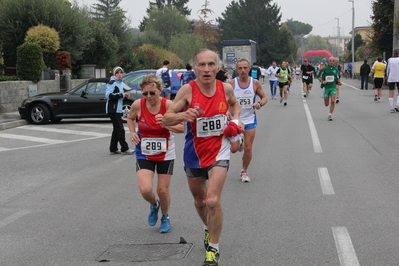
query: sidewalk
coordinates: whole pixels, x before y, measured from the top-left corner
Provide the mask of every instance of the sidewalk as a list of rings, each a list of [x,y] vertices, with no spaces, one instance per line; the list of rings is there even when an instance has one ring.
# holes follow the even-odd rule
[[[12,128],[20,126],[28,124],[27,123],[27,121],[23,119],[21,119],[18,111],[14,112],[6,113],[0,113],[0,131],[3,130]]]

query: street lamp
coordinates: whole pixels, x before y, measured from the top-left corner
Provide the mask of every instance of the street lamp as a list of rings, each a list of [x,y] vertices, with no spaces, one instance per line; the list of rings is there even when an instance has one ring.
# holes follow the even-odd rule
[[[352,57],[352,69],[354,66],[354,33],[355,35],[354,31],[355,15],[354,0],[348,0],[348,2],[352,2],[352,41],[351,45]]]

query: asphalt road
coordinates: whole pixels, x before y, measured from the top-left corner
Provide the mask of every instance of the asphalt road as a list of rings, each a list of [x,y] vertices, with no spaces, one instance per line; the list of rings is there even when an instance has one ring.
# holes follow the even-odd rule
[[[315,85],[308,99],[301,99],[299,83],[294,83],[285,108],[276,100],[272,100],[258,112],[258,125],[253,158],[248,174],[253,182],[246,184],[240,183],[241,153],[232,155],[231,164],[223,192],[224,224],[221,241],[221,265],[399,265],[399,231],[398,192],[399,188],[397,159],[398,149],[399,114],[390,114],[386,90],[381,103],[374,103],[372,90],[360,91],[356,80],[343,80],[340,99],[331,122],[327,121],[328,109],[324,106],[319,85]],[[182,135],[176,136],[177,156],[171,187],[172,203],[170,214],[173,230],[168,234],[158,234],[158,225],[154,227],[147,226],[148,206],[140,195],[135,178],[135,156],[108,155],[108,147],[112,125],[106,120],[65,120],[60,123],[41,126],[28,125],[0,131],[0,265],[201,265],[204,258],[203,227],[195,211],[180,159],[183,139]],[[95,260],[103,251],[114,245],[165,243],[178,243],[181,236],[195,246],[184,259],[143,262],[99,262]],[[266,95],[270,95],[268,85],[264,84]]]

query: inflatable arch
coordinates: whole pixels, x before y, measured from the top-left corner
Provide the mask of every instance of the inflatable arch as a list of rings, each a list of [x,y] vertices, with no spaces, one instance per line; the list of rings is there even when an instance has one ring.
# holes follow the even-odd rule
[[[329,52],[325,50],[316,50],[312,51],[308,51],[303,54],[303,58],[307,58],[308,56],[312,56],[323,55],[327,57],[328,58],[332,57],[333,55]]]

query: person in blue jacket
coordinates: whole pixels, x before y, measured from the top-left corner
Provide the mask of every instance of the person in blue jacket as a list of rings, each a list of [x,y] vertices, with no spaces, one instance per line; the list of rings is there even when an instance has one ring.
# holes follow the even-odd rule
[[[124,93],[122,81],[122,77],[124,72],[121,67],[115,67],[113,70],[113,76],[111,77],[106,89],[105,98],[107,99],[106,108],[106,112],[110,118],[113,125],[113,130],[109,150],[110,148],[110,154],[117,154],[130,155],[134,154],[134,151],[129,149],[129,147],[125,139],[125,132],[122,119],[122,111],[123,99],[125,98],[129,99],[130,97],[129,93]],[[118,141],[121,146],[121,151],[118,151]]]

